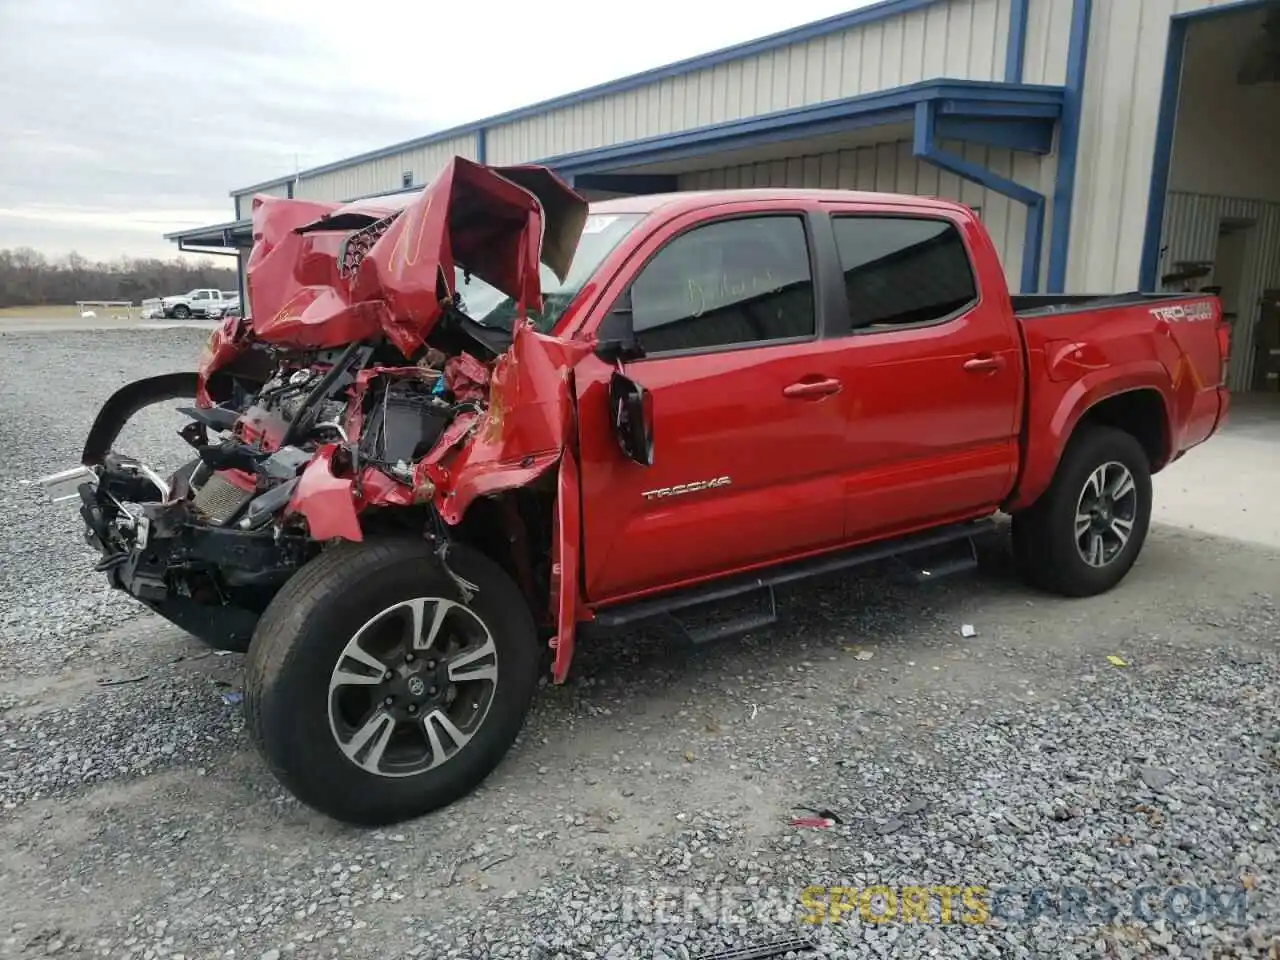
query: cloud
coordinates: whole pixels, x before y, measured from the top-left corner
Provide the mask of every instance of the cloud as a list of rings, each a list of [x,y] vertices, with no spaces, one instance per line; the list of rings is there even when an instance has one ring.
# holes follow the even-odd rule
[[[174,254],[162,233],[233,217],[231,189],[338,159],[849,8],[850,0],[801,0],[726,17],[722,6],[651,0],[644,21],[628,24],[626,43],[606,25],[597,2],[546,0],[539,4],[424,4],[401,0],[372,0],[328,6],[309,0],[39,0],[0,0],[0,247],[30,245],[56,255],[73,248],[90,257]]]

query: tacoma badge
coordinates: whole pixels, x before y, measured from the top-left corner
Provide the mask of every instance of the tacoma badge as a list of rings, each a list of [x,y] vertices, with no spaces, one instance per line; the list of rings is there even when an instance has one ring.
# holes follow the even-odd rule
[[[682,495],[731,485],[731,477],[723,476],[714,479],[695,481],[683,484],[646,491],[642,494],[646,500],[653,500]]]

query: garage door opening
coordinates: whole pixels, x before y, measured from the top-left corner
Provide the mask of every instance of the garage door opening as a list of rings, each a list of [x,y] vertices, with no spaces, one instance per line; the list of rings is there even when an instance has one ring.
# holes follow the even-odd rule
[[[1209,290],[1219,293],[1232,327],[1232,352],[1229,381],[1232,391],[1280,394],[1280,122],[1280,0],[1261,0],[1255,3],[1173,20],[1170,66],[1181,65],[1166,78],[1173,116],[1163,118],[1172,132],[1156,279],[1163,290]]]

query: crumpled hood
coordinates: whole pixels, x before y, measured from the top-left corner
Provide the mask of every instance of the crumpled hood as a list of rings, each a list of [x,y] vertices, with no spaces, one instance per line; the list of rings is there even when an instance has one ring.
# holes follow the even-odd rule
[[[487,167],[456,157],[423,192],[341,204],[262,197],[253,200],[253,246],[246,275],[254,338],[277,345],[308,349],[334,348],[383,333],[407,357],[420,348],[454,293],[454,266],[463,268],[528,308],[540,305],[539,263],[545,263],[559,278],[566,276],[587,217],[587,202],[547,168],[533,166]]]

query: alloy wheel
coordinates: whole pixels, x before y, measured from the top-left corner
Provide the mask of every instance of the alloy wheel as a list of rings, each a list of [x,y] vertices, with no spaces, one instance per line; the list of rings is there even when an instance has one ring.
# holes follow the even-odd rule
[[[1077,502],[1074,533],[1077,550],[1085,563],[1092,567],[1101,568],[1110,564],[1122,553],[1132,534],[1138,511],[1138,491],[1133,475],[1122,463],[1111,461],[1101,465],[1090,474],[1084,485]]]
[[[411,598],[387,608],[366,622],[346,644],[331,674],[328,696],[330,730],[345,757],[366,772],[385,777],[409,777],[435,768],[456,756],[478,732],[492,705],[498,681],[497,647],[487,626],[469,607],[444,597]]]

